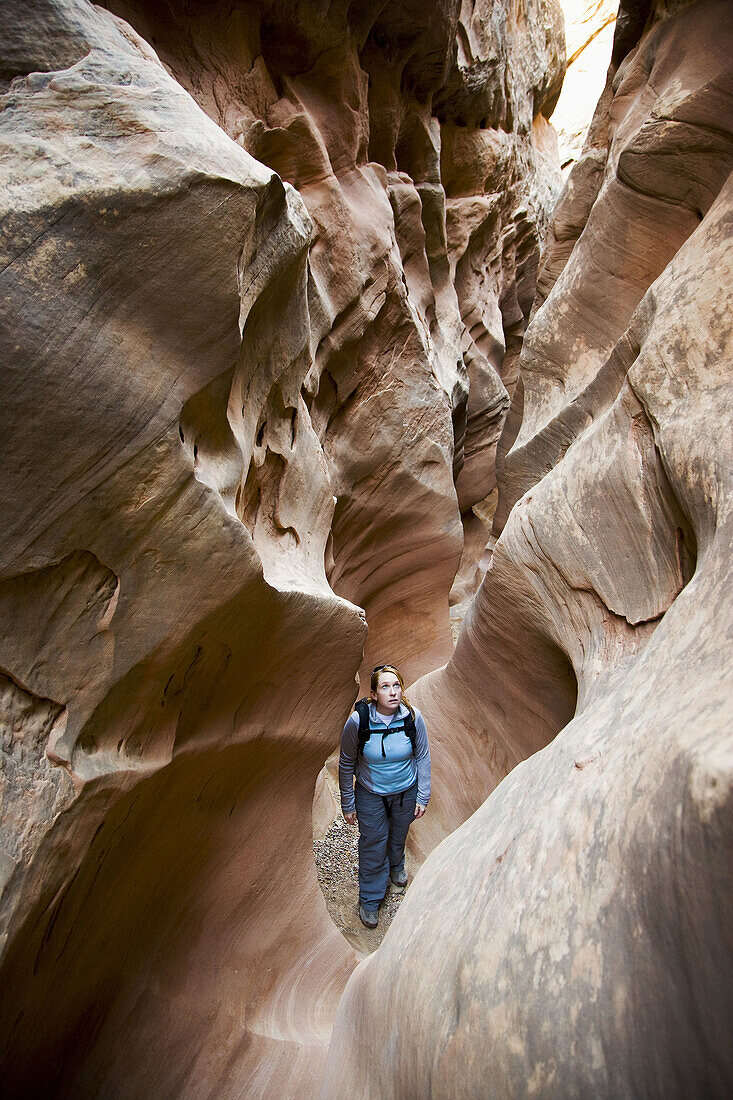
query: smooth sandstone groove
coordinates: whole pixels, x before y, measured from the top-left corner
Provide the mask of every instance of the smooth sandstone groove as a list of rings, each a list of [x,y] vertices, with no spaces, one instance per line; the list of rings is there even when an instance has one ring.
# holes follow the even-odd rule
[[[290,552],[272,581],[239,513],[237,487],[246,477],[261,407],[278,396],[297,411],[303,369],[301,360],[310,220],[296,193],[221,133],[128,26],[86,3],[3,6],[6,88],[2,112],[4,367],[3,492],[2,645],[4,743],[2,1080],[4,1095],[159,1095],[186,1092],[197,1081],[238,1091],[247,1080],[284,1094],[320,1068],[338,993],[353,957],[328,920],[314,879],[309,836],[290,824],[308,812],[315,778],[330,745],[329,726],[349,703],[366,628],[358,611],[330,591],[322,567],[333,497],[309,429],[281,443],[282,461],[309,470],[309,493],[298,497],[298,516],[278,515],[271,541],[287,540]],[[275,339],[263,339],[260,313],[290,304]],[[311,912],[306,931],[299,925],[300,908]]]

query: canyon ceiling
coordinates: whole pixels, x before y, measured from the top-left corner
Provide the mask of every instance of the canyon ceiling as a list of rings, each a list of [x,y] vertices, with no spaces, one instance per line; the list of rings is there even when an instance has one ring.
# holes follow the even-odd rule
[[[166,0],[6,0],[0,7],[0,189],[3,538],[0,549],[0,1035],[0,1080],[5,1097],[446,1097],[728,1097],[733,1086],[730,891],[733,854],[732,491],[733,419],[733,25],[729,0],[623,0],[606,84],[565,187],[551,119],[566,71],[562,13],[556,0]],[[312,860],[313,789],[368,668],[386,658],[402,667],[430,729],[435,793],[411,849],[421,869],[381,947],[362,963],[329,919]]]

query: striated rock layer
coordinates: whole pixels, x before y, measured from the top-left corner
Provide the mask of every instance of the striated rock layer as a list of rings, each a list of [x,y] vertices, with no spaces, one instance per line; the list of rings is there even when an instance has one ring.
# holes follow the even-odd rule
[[[9,0],[0,7],[0,127],[4,537],[0,557],[0,685],[2,765],[0,1076],[5,1096],[309,1095],[318,1090],[336,1004],[356,958],[328,919],[311,858],[311,806],[316,779],[354,697],[356,672],[387,652],[411,678],[444,663],[452,648],[447,600],[474,505],[495,489],[494,455],[516,380],[518,350],[534,294],[540,243],[559,181],[550,117],[563,78],[562,31],[556,3],[333,3],[89,3],[84,0]]]
[[[300,392],[308,350],[306,265],[311,223],[296,193],[232,142],[194,103],[129,27],[86,3],[3,7],[6,87],[2,113],[4,450],[1,651],[3,719],[2,1076],[4,1095],[172,1095],[205,1080],[214,1092],[258,1082],[284,1094],[320,1070],[334,1006],[353,957],[325,914],[313,873],[308,832],[293,825],[308,815],[313,783],[331,742],[329,727],[349,704],[366,628],[357,609],[333,595],[322,568],[333,502],[328,477]],[[241,501],[262,408],[280,401],[289,430],[270,437],[269,454],[284,470],[277,506],[268,513],[268,541],[252,542]]]
[[[418,1096],[728,1096],[733,1086],[730,893],[733,858],[733,679],[727,654],[731,624],[733,267],[733,26],[726,2],[621,7],[610,75],[584,152],[556,209],[534,317],[522,346],[520,402],[504,433],[496,546],[449,665],[419,682],[411,693],[431,722],[439,771],[450,779],[436,794],[431,844],[476,810],[426,861],[378,952],[353,974],[339,1009],[323,1095]]]
[[[154,46],[170,71],[232,139],[298,189],[314,225],[308,257],[308,364],[301,393],[325,460],[336,504],[326,554],[327,576],[335,591],[365,608],[370,628],[363,668],[390,654],[410,679],[445,662],[453,651],[446,602],[462,549],[461,517],[495,488],[494,453],[516,379],[515,358],[534,295],[539,247],[559,185],[555,136],[546,122],[558,98],[564,70],[562,15],[555,0],[533,0],[523,18],[515,16],[512,5],[488,0],[462,7],[454,0],[428,4],[330,3],[327,16],[318,2],[171,5],[168,17],[153,0],[112,0],[107,6],[130,21]],[[265,409],[246,495],[258,499],[263,487],[278,483],[278,471],[260,467],[262,448],[283,410]]]

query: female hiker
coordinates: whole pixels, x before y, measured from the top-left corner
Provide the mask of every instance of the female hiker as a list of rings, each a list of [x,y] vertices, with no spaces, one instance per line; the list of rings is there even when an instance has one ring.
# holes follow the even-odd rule
[[[403,698],[403,679],[393,665],[379,665],[372,671],[370,700],[360,700],[343,728],[339,765],[339,781],[342,813],[349,824],[359,824],[359,916],[365,927],[374,928],[378,925],[378,909],[386,893],[389,878],[397,887],[404,887],[408,880],[404,867],[406,838],[412,820],[424,815],[430,795],[430,758],[426,728],[422,715]]]

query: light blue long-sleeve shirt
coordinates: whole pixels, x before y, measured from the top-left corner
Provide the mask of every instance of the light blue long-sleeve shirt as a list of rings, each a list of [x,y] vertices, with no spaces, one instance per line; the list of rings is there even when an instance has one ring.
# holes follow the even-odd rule
[[[401,731],[387,735],[388,725],[374,729],[361,754],[357,756],[358,744],[359,717],[355,710],[349,717],[342,732],[339,765],[339,781],[342,812],[346,814],[355,811],[354,779],[368,790],[378,794],[392,794],[408,788],[418,779],[417,803],[427,807],[431,791],[431,764],[426,726],[421,713],[414,707],[416,739],[414,756],[409,738]],[[396,724],[410,712],[405,704],[401,704],[392,721]],[[370,704],[370,725],[375,727],[381,720],[376,713],[376,703]]]

